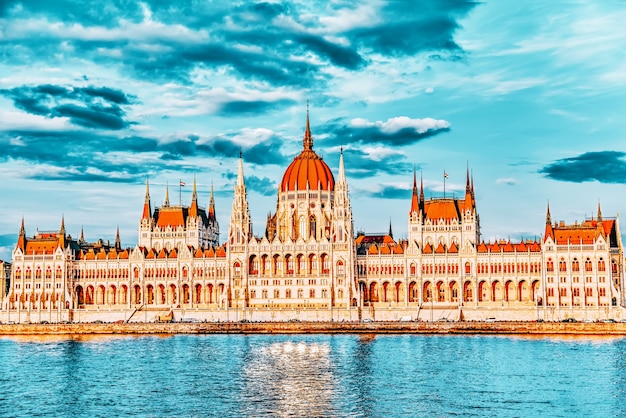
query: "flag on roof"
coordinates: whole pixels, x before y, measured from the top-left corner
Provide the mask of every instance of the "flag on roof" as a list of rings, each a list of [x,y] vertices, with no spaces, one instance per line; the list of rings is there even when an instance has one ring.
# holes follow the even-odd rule
[[[449,176],[444,170],[444,178],[447,178],[445,179],[449,178]]]
[[[184,186],[187,184],[181,180],[180,182],[180,186]]]

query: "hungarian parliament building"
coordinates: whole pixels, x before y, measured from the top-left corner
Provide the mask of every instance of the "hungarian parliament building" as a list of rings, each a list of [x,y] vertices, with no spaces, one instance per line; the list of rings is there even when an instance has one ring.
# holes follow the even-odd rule
[[[625,318],[624,257],[618,219],[603,216],[598,204],[597,215],[569,225],[552,221],[549,205],[546,212],[545,231],[540,240],[482,242],[472,176],[468,173],[463,198],[425,198],[423,185],[413,173],[413,188],[406,201],[408,233],[405,239],[395,240],[391,233],[378,235],[355,233],[342,152],[336,175],[315,151],[307,114],[302,150],[288,166],[279,185],[275,212],[269,213],[263,237],[253,235],[242,159],[240,155],[227,236],[221,239],[212,189],[208,209],[198,206],[195,179],[190,206],[171,204],[167,195],[162,207],[152,207],[148,181],[138,226],[138,243],[132,248],[122,248],[118,233],[115,243],[91,242],[68,235],[62,219],[59,230],[27,236],[23,219],[12,257],[0,314],[0,322],[31,323],[47,322],[258,321],[354,321],[563,320],[620,320]]]

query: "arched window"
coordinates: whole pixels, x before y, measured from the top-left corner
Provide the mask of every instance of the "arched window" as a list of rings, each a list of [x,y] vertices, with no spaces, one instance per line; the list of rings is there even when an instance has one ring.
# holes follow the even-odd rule
[[[265,299],[268,297],[268,291],[265,289],[262,290],[262,295],[261,297]]]
[[[237,261],[236,261],[233,266],[234,266],[234,273],[235,277],[240,277],[241,275],[241,264]]]
[[[559,262],[559,271],[562,272],[566,272],[567,270],[567,268],[565,260],[562,257]]]
[[[316,294],[315,289],[310,289],[309,296],[310,298],[314,298],[317,296],[315,296]]]
[[[548,258],[548,260],[546,264],[546,270],[549,272],[553,272],[554,270],[554,263],[551,258]]]
[[[606,267],[605,262],[603,259],[604,258],[600,258],[598,262],[598,271],[602,271],[602,272],[606,271]]]
[[[580,270],[579,267],[579,260],[578,262],[577,258],[574,258],[572,262],[572,271],[577,272]]]
[[[592,270],[592,263],[589,257],[587,257],[585,261],[585,271],[587,272],[591,272]]]
[[[279,289],[275,289],[274,292],[274,296],[272,296],[276,299],[280,298],[280,293]]]
[[[317,232],[316,225],[316,219],[314,215],[311,215],[309,219],[309,235],[315,239],[316,237],[316,230]]]
[[[291,289],[286,289],[285,294],[285,298],[291,298]]]
[[[343,260],[342,262],[341,260],[337,262],[337,275],[341,275],[342,277],[345,273]]]
[[[299,221],[299,236],[303,238],[305,238],[307,237],[306,230],[306,221],[304,217],[302,216]]]
[[[470,262],[466,262],[465,265],[465,274],[469,275],[471,272],[471,266]]]

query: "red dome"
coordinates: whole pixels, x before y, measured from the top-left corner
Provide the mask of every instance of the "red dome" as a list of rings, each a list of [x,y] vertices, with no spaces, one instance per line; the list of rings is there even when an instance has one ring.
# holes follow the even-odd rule
[[[334,177],[328,165],[312,150],[313,142],[310,132],[308,116],[307,112],[306,128],[303,142],[304,150],[294,159],[285,172],[281,184],[281,191],[307,190],[307,186],[311,190],[334,190]]]
[[[307,190],[307,185],[309,189],[314,190],[320,188],[323,190],[334,190],[334,177],[328,165],[313,150],[305,149],[296,157],[286,170],[281,183],[281,191]]]

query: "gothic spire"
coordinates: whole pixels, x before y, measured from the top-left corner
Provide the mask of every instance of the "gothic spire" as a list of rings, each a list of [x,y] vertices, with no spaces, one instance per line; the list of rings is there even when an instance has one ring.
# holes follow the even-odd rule
[[[425,201],[424,192],[423,179],[422,172],[420,175],[420,192],[419,201],[421,205],[423,205]]]
[[[194,175],[193,187],[192,192],[192,199],[191,204],[189,210],[189,216],[194,217],[198,216],[197,194],[196,176]]]
[[[146,179],[146,188],[145,192],[144,205],[142,215],[142,219],[149,219],[151,215],[151,207],[149,191],[149,182],[147,177]]]
[[[416,178],[416,171],[414,166],[413,181],[413,187],[412,191],[411,204],[410,213],[417,212],[419,212],[419,205],[418,194]]]
[[[24,217],[22,217],[21,225],[18,238],[17,247],[25,251],[26,242],[26,238],[24,222]]]
[[[168,207],[170,206],[169,197],[169,186],[170,185],[166,184],[166,194],[165,198],[164,207]]]
[[[546,225],[551,225],[552,223],[551,215],[550,210],[549,201],[547,205],[546,221]]]
[[[602,216],[600,202],[598,199],[597,219],[597,222],[602,222]]]
[[[313,141],[310,130],[309,115],[309,105],[307,100],[306,122],[305,134],[304,137],[303,142],[303,146],[305,150],[311,150],[313,147]]]
[[[210,194],[209,207],[208,215],[210,220],[214,220],[215,218],[215,204],[214,195],[213,182],[211,182]]]
[[[121,250],[121,242],[119,230],[119,225],[118,225],[116,230],[115,247],[116,250]]]

